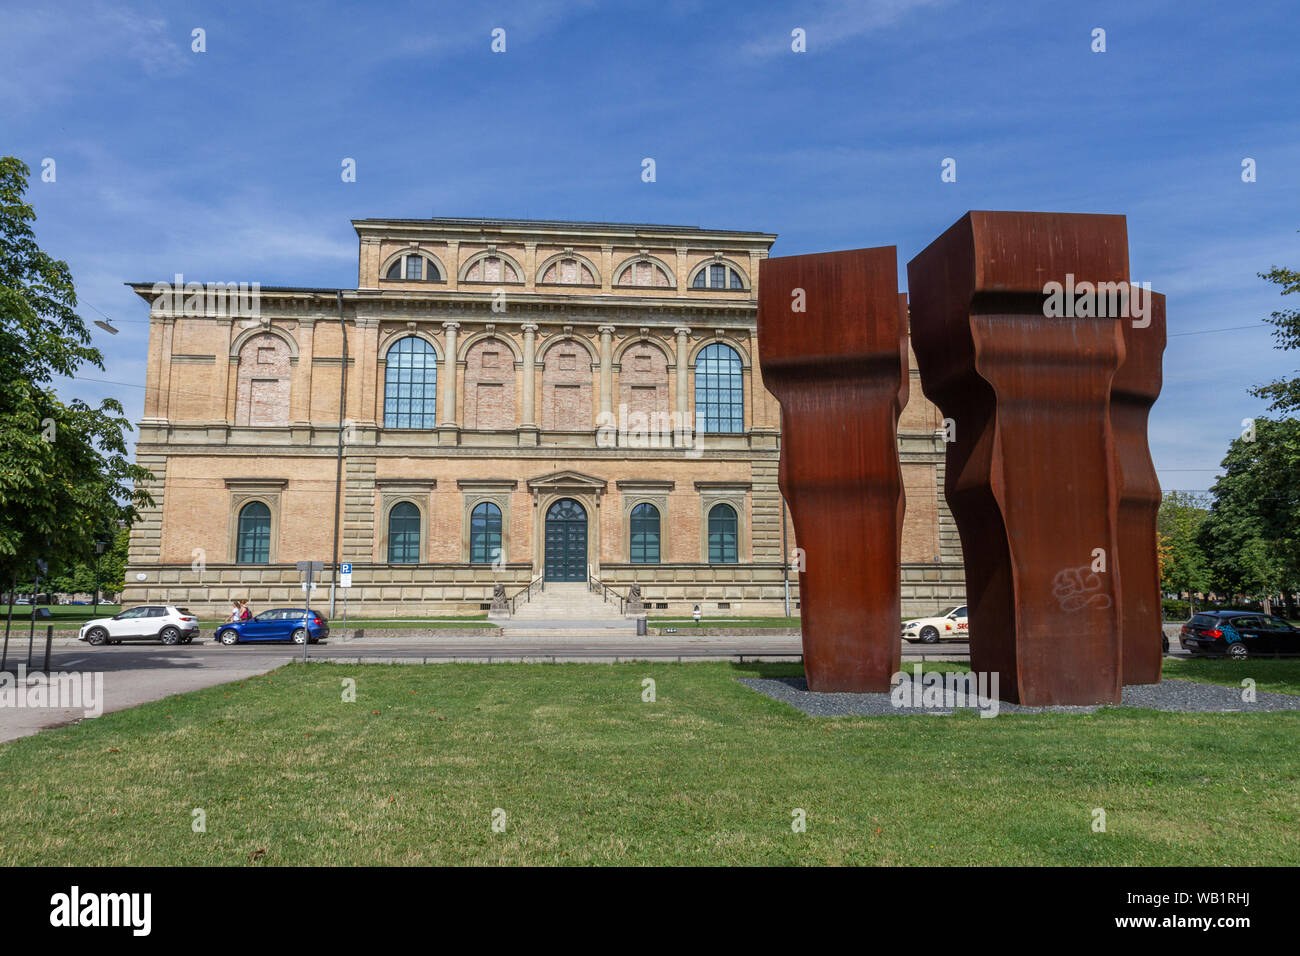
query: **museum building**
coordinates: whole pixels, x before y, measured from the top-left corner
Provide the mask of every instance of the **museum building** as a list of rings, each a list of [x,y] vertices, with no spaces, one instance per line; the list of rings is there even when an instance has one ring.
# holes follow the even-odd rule
[[[710,616],[797,613],[798,579],[787,558],[798,546],[779,492],[780,406],[763,384],[756,355],[758,269],[777,236],[767,233],[637,224],[433,218],[358,220],[358,288],[344,290],[263,285],[244,297],[180,282],[130,284],[151,307],[146,399],[137,448],[154,502],[133,528],[124,602],[171,602],[210,613],[241,597],[257,608],[302,602],[296,561],[323,560],[328,585],[337,532],[339,560],[352,564],[351,614],[466,614],[488,609],[498,583],[511,598],[535,582],[600,582],[623,596],[636,583],[649,613],[687,613],[696,603]],[[956,529],[942,497],[944,449],[941,417],[921,392],[913,360],[910,396],[898,429],[906,507],[902,544],[904,613],[920,613],[963,600],[964,580]]]

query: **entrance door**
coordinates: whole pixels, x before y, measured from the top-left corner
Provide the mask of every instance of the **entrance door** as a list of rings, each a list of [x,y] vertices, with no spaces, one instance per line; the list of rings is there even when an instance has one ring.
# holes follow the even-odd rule
[[[587,581],[587,515],[582,506],[572,499],[565,498],[556,502],[547,510],[545,532],[545,579],[549,581]]]

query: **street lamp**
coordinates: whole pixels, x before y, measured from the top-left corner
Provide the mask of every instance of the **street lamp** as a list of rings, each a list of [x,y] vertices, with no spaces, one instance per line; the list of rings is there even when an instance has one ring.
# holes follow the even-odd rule
[[[110,324],[109,320],[106,318],[104,319],[96,319],[93,324],[107,332],[114,335],[118,334],[118,330]]]

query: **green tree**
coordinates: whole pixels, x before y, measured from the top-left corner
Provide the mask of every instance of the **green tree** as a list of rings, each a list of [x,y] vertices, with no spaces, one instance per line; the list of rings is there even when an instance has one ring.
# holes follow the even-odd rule
[[[1279,420],[1256,419],[1253,434],[1234,439],[1222,464],[1224,471],[1211,490],[1214,502],[1198,533],[1198,540],[1208,559],[1215,587],[1263,599],[1282,593],[1288,616],[1295,617],[1294,593],[1300,588],[1300,420],[1288,418]]]
[[[107,593],[121,592],[125,585],[125,567],[128,554],[130,531],[126,528],[121,528],[112,534],[107,534],[101,539],[107,544],[104,552],[78,562],[72,566],[51,573],[46,590],[58,593],[92,593],[96,590]],[[29,580],[19,590],[30,590],[33,582]]]
[[[1289,412],[1300,410],[1300,377],[1283,379],[1251,389],[1251,395],[1271,400],[1270,411]],[[1267,320],[1275,327],[1275,346],[1285,351],[1300,348],[1300,308],[1274,311]],[[1260,277],[1281,287],[1281,296],[1300,293],[1300,272],[1274,266],[1269,272],[1259,273]]]
[[[1199,529],[1209,512],[1209,499],[1207,495],[1193,492],[1171,491],[1163,495],[1157,518],[1157,533],[1161,555],[1161,586],[1163,590],[1178,593],[1187,592],[1192,595],[1207,590],[1210,585],[1208,562],[1198,540]]]
[[[14,157],[0,157],[0,581],[29,577],[38,558],[52,569],[69,568],[93,555],[93,541],[107,529],[130,524],[150,497],[135,486],[150,473],[128,461],[125,433],[131,428],[118,401],[106,399],[96,408],[79,399],[60,401],[52,384],[56,376],[74,376],[84,365],[104,370],[102,355],[92,346],[84,321],[75,313],[76,296],[69,267],[40,250],[32,225],[36,214],[25,198],[29,167]]]

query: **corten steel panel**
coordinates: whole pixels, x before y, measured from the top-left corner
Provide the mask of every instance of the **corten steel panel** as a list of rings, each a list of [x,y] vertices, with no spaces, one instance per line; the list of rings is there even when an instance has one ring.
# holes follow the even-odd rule
[[[1145,319],[1122,322],[1126,354],[1112,384],[1111,409],[1119,483],[1118,522],[1118,569],[1123,585],[1122,617],[1123,685],[1159,683],[1162,663],[1162,611],[1156,543],[1156,521],[1162,495],[1148,445],[1148,413],[1159,394],[1162,382],[1162,356],[1166,343],[1165,296],[1143,292],[1142,301],[1151,300]]]
[[[960,534],[965,559],[972,669],[1000,673],[1000,691],[1005,700],[1031,705],[1116,703],[1121,693],[1121,591],[1118,580],[1117,469],[1110,415],[1110,385],[1125,351],[1121,318],[1046,318],[1043,287],[1049,281],[1127,282],[1128,276],[1126,223],[1122,216],[971,211],[908,263],[912,339],[925,395],[955,422],[955,440],[948,444],[945,492]],[[1104,553],[1106,572],[1094,573],[1095,548]]]
[[[896,249],[887,247],[763,260],[760,265],[758,345],[764,383],[782,406],[782,438],[779,479],[805,559],[800,578],[802,637],[808,688],[824,692],[888,691],[901,662],[900,543],[904,504],[896,425],[907,394],[906,300],[898,295]],[[802,290],[806,311],[793,311],[795,290]]]

